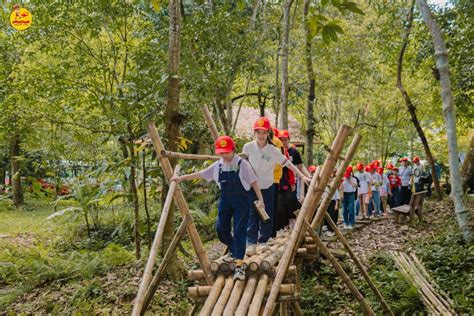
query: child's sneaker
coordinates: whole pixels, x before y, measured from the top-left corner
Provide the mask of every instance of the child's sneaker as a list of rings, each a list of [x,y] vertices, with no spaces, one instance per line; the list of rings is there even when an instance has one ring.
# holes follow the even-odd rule
[[[263,252],[270,249],[267,244],[268,243],[261,243],[263,244],[259,244],[259,249],[262,253]]]
[[[296,223],[296,219],[289,219],[289,229],[292,230],[294,229]]]
[[[223,258],[222,260],[225,262],[233,262],[234,260],[234,259],[231,253],[229,251]]]
[[[335,233],[331,231],[329,231],[325,234],[329,237],[331,237],[335,236]]]
[[[245,265],[240,265],[242,266],[236,266],[234,273],[234,277],[232,278],[235,280],[239,280],[244,281],[245,279]]]
[[[247,247],[246,251],[246,255],[251,256],[255,255],[256,253],[256,244],[251,244]]]

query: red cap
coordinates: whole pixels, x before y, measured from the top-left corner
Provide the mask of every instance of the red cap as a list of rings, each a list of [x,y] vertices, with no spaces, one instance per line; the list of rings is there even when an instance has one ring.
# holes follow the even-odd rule
[[[399,169],[398,167],[394,167],[393,170],[393,171],[397,171],[398,173]]]
[[[275,137],[279,137],[279,130],[277,128],[273,127],[272,126],[272,130]]]
[[[279,133],[279,138],[290,138],[290,134],[288,130],[280,130]]]
[[[266,117],[261,117],[257,119],[254,124],[254,130],[264,130],[269,131],[271,126],[269,119]]]
[[[386,167],[385,168],[389,170],[392,170],[394,167],[392,163],[387,163]]]
[[[419,162],[420,160],[421,159],[417,156],[416,155],[413,159],[413,162]]]
[[[404,157],[400,159],[401,162],[406,161],[408,162],[410,160],[406,157]]]
[[[382,167],[378,167],[377,169],[377,173],[381,175],[383,174],[384,169]]]
[[[308,167],[308,171],[310,172],[314,172],[318,169],[317,168],[315,165],[311,165]]]
[[[373,166],[378,167],[380,164],[379,160],[373,160],[372,163]]]
[[[344,178],[349,178],[353,170],[351,166],[348,166],[344,175]]]
[[[369,165],[366,165],[364,169],[365,169],[366,172],[370,172],[372,168],[371,164],[367,164]]]
[[[370,164],[369,166],[368,164],[369,170],[370,171],[376,171],[378,167],[379,166],[377,166],[374,164]]]
[[[232,138],[228,136],[220,136],[215,142],[215,150],[216,154],[226,153],[230,153],[234,150],[235,146],[234,142]]]
[[[358,171],[362,171],[364,168],[364,164],[359,162],[358,164],[357,162],[356,168]]]

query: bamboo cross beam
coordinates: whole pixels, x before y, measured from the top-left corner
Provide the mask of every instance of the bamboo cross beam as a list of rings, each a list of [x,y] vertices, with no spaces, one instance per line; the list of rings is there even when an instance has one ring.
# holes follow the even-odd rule
[[[377,287],[355,254],[350,247],[347,240],[339,230],[337,226],[330,217],[328,213],[326,213],[326,219],[329,225],[336,234],[336,235],[339,240],[343,245],[368,284],[379,300],[387,314],[393,316],[394,314],[390,307]]]
[[[208,106],[203,104],[199,106],[203,114],[205,120],[209,128],[209,130],[214,140],[216,140],[219,136],[219,132],[210,112],[209,112]]]
[[[154,239],[147,262],[144,272],[135,301],[134,306],[132,311],[132,315],[135,316],[140,315],[140,309],[143,304],[146,292],[148,288],[152,275],[154,266],[158,255],[159,247],[161,243],[164,232],[165,226],[167,220],[173,197],[177,184],[174,180],[170,185],[163,208],[158,226],[155,235]],[[180,166],[176,165],[173,175],[175,176],[179,174]]]
[[[195,160],[211,160],[215,161],[220,159],[220,157],[216,156],[208,155],[204,155],[192,154],[182,153],[164,150],[161,150],[160,155],[161,157],[172,158],[182,159]]]
[[[188,226],[187,231],[197,256],[202,269],[205,273],[206,277],[206,281],[208,285],[212,285],[214,278],[209,266],[209,259],[203,245],[194,223],[192,220]],[[160,152],[165,149],[154,123],[150,123],[147,128],[153,144],[154,149],[158,156],[160,156]],[[187,216],[191,217],[188,205],[181,190],[180,190],[178,185],[174,194],[174,199],[183,218]],[[173,175],[173,172],[171,164],[168,158],[164,157],[158,157],[166,179],[169,181]]]
[[[264,316],[269,316],[273,314],[278,296],[279,288],[283,281],[286,272],[294,256],[293,251],[296,255],[298,241],[304,237],[305,233],[303,229],[303,219],[312,218],[316,204],[318,203],[323,193],[338,157],[343,147],[345,141],[351,129],[349,126],[343,125],[339,130],[324,164],[317,175],[313,176],[308,193],[304,200],[298,217],[297,217],[295,225],[284,253],[280,261],[275,279],[263,313]]]
[[[187,228],[192,222],[191,216],[185,216],[177,231],[158,268],[154,276],[144,297],[143,306],[137,306],[137,310],[139,313],[139,315],[144,315],[146,310],[152,299],[158,287],[159,283],[164,275],[166,269],[170,262],[171,258],[175,252],[179,242],[182,238],[185,233]]]
[[[350,278],[344,270],[340,265],[337,260],[323,243],[322,241],[313,229],[307,220],[305,218],[304,223],[305,229],[308,231],[321,251],[329,261],[332,265],[343,281],[360,304],[365,312],[366,315],[376,315],[366,300],[358,290]]]
[[[328,207],[335,192],[338,188],[340,184],[345,172],[353,157],[362,138],[360,134],[356,134],[353,138],[344,158],[340,163],[335,176],[333,180],[329,189],[329,193],[325,197],[321,203],[313,220],[311,225],[314,229],[318,228],[321,224]]]

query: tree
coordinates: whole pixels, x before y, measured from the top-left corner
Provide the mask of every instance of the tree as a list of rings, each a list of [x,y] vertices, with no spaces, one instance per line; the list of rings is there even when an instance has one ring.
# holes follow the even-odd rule
[[[406,48],[408,44],[413,22],[414,1],[412,1],[407,18],[405,32],[401,49],[398,57],[397,70],[397,86],[400,91],[405,102],[412,121],[424,148],[425,154],[431,169],[431,174],[435,175],[436,173],[435,165],[428,141],[418,119],[416,112],[416,109],[402,82],[403,59]],[[433,176],[433,181],[435,186],[435,190],[437,194],[437,200],[440,201],[442,200],[442,192],[440,187],[439,180],[436,176]]]
[[[279,129],[288,129],[288,92],[289,88],[288,77],[288,54],[289,38],[291,26],[290,19],[291,7],[293,3],[293,0],[287,0],[285,5],[283,9],[283,37],[281,47],[281,100],[279,120]]]
[[[471,214],[465,207],[462,197],[462,187],[459,164],[456,131],[456,121],[453,106],[453,97],[451,91],[449,72],[449,67],[448,54],[442,33],[425,0],[416,0],[418,7],[427,26],[430,31],[435,51],[436,66],[439,73],[444,118],[446,126],[449,151],[450,178],[452,190],[451,194],[453,199],[458,223],[466,241],[470,243],[473,237],[472,229],[470,220]]]

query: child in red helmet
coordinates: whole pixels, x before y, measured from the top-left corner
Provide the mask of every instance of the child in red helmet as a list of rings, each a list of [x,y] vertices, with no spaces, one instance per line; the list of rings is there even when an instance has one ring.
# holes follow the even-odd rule
[[[384,170],[382,167],[378,167],[380,168],[377,168],[377,173],[381,176],[382,180],[382,184],[379,188],[379,192],[381,201],[381,210],[383,215],[386,216],[388,215],[386,206],[387,206],[388,191],[389,193],[390,191],[389,180],[386,174],[384,174]]]
[[[248,162],[235,154],[235,145],[233,139],[228,136],[220,136],[215,143],[215,152],[222,158],[215,162],[206,169],[186,175],[173,177],[170,181],[177,181],[178,183],[184,180],[199,179],[204,179],[208,182],[214,180],[219,186],[221,190],[221,194],[218,206],[218,216],[216,222],[216,226],[217,234],[221,242],[228,246],[231,256],[236,259],[236,267],[234,275],[234,279],[245,280],[245,267],[243,264],[243,259],[245,254],[247,227],[249,214],[250,202],[250,188],[252,188],[260,203],[264,208],[264,200],[259,187],[256,176]],[[233,237],[231,233],[232,229],[231,222],[233,218]]]
[[[365,172],[363,163],[359,163],[356,165],[357,173],[353,176],[358,179],[358,190],[357,195],[358,193],[357,199],[359,204],[360,210],[361,216],[362,214],[362,219],[366,219],[368,215],[368,205],[369,201],[368,197],[369,189],[369,178],[368,173]]]
[[[353,176],[352,172],[353,170],[351,166],[348,166],[344,175],[343,181],[341,187],[343,193],[342,197],[343,209],[343,217],[344,229],[349,229],[349,230],[353,228],[355,224],[355,202],[357,186],[357,180]]]
[[[392,170],[392,175],[388,176],[390,184],[390,189],[389,194],[390,198],[389,202],[390,204],[390,208],[392,208],[396,207],[400,205],[400,191],[402,183],[401,180],[400,175],[399,177],[398,172],[399,168],[395,167]]]

